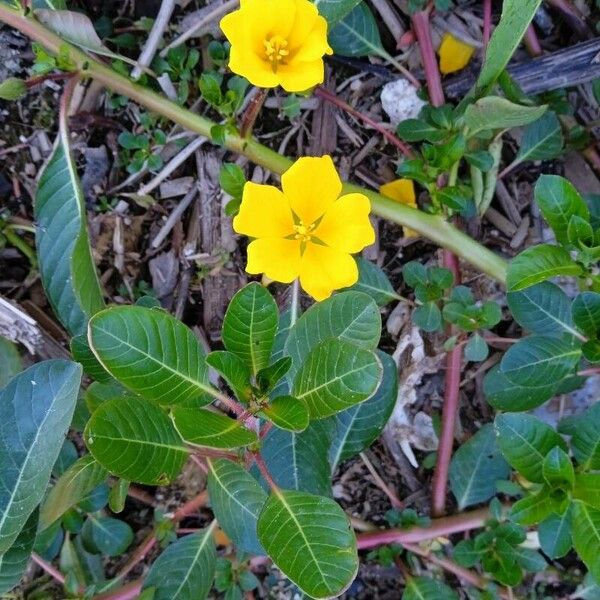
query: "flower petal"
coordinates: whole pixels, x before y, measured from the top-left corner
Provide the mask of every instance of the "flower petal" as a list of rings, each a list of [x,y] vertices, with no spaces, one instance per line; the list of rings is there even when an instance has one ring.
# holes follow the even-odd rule
[[[308,243],[301,260],[300,271],[300,281],[302,288],[316,300],[320,301],[329,297],[334,290],[353,285],[358,279],[358,271],[356,263],[351,255],[330,247],[318,245],[313,243]]]
[[[281,180],[283,192],[288,200],[293,211],[306,226],[312,224],[322,216],[338,197],[342,189],[341,181],[330,156],[326,155],[321,157],[303,157],[297,160],[282,176]]]
[[[280,65],[277,72],[279,82],[283,89],[288,92],[304,92],[323,82],[325,74],[323,60],[321,58],[312,61],[298,62],[292,61],[288,64]]]
[[[379,191],[382,195],[406,205],[413,207],[416,207],[416,196],[414,186],[414,182],[409,179],[401,178],[380,186]]]
[[[294,233],[293,215],[286,199],[282,192],[273,186],[256,184],[252,182],[247,182],[244,187],[242,200],[239,212],[233,220],[233,228],[237,233],[256,238],[271,237],[277,237],[284,238]]]
[[[343,252],[352,253],[358,252],[375,241],[375,232],[369,219],[370,207],[369,199],[365,195],[358,193],[353,193],[342,196],[332,204],[323,217],[318,227],[312,233],[325,244]]]
[[[290,283],[299,276],[301,260],[300,249],[300,241],[276,238],[262,238],[252,241],[249,245],[247,251],[247,262],[246,271],[251,274],[263,273],[270,279],[284,283]]]
[[[475,50],[471,45],[465,43],[448,32],[443,35],[441,44],[438,51],[440,59],[439,63],[441,74],[447,74],[463,69],[469,62]]]
[[[290,45],[292,49],[290,53],[291,59],[289,64],[294,64],[302,62],[318,60],[322,59],[324,54],[332,55],[333,51],[329,45],[327,39],[328,23],[322,16],[318,16],[311,25],[311,29],[306,33],[297,32],[298,21],[290,35]],[[301,35],[304,36],[301,44],[296,42],[296,39],[300,39]],[[298,14],[301,14],[300,3],[298,9]],[[312,7],[314,7],[313,3],[307,3]]]

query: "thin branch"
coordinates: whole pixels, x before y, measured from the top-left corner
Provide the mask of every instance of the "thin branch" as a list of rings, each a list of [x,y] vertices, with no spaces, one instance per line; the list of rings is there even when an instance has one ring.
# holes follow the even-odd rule
[[[351,115],[359,119],[380,133],[387,141],[395,146],[407,157],[413,157],[412,151],[408,145],[379,123],[357,110],[347,103],[336,96],[332,92],[321,86],[314,89],[314,95],[319,97],[336,106]]]
[[[31,559],[47,573],[53,577],[56,581],[63,585],[65,584],[66,579],[64,575],[52,565],[36,553],[34,551],[31,555]]]
[[[253,454],[255,462],[262,476],[265,480],[269,486],[272,491],[276,491],[279,489],[273,479],[263,458],[259,452]]]
[[[391,529],[361,533],[357,534],[357,544],[359,549],[365,549],[393,543],[416,543],[437,538],[443,536],[469,531],[475,529],[482,528],[489,517],[489,512],[488,508],[483,508],[433,520],[428,527],[417,526],[406,529]]]
[[[364,452],[360,452],[360,457],[374,479],[376,484],[388,497],[393,507],[399,509],[403,509],[404,505],[393,490],[386,484]]]
[[[136,81],[142,74],[144,68],[149,66],[152,61],[158,47],[162,39],[164,32],[168,25],[175,6],[175,0],[162,0],[158,14],[155,20],[136,65],[131,73],[131,78]]]

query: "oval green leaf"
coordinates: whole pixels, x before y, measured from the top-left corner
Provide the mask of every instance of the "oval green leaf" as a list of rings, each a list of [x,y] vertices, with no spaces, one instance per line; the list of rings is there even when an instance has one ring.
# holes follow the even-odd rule
[[[258,540],[256,529],[259,514],[267,499],[267,494],[252,475],[239,465],[231,461],[223,459],[208,460],[209,473],[207,485],[212,509],[221,527],[239,550],[250,553],[264,555],[264,550]]]
[[[111,400],[103,403],[92,416],[85,429],[84,436],[87,447],[96,460],[112,473],[127,480],[152,485],[163,485],[175,479],[189,454],[171,420],[163,410],[149,401],[132,397],[127,399]]]
[[[257,374],[260,370],[268,366],[278,325],[279,315],[278,309],[274,299],[265,287],[257,283],[251,283],[236,293],[232,299],[226,312],[223,324],[222,337],[226,349],[235,354],[249,367],[253,375]]]
[[[375,392],[381,380],[383,369],[377,356],[371,351],[362,349],[342,340],[329,339],[323,342],[310,352],[295,379],[292,395],[305,403],[308,409],[311,419],[325,418],[366,400]]]
[[[279,428],[294,432],[300,432],[306,429],[309,424],[309,413],[305,404],[300,400],[291,396],[281,396],[276,398],[265,408],[261,411],[264,416]]]
[[[249,445],[258,442],[257,434],[245,428],[239,421],[206,409],[196,409],[181,407],[175,407],[171,413],[175,427],[185,442],[192,445],[224,449],[230,449]]]
[[[215,392],[208,383],[208,371],[205,360],[205,353],[192,331],[177,319],[163,311],[136,306],[110,307],[94,316],[89,325],[89,340],[93,351],[105,369],[123,385],[141,396],[165,405],[172,405],[188,401],[196,400],[203,404],[209,403]]]
[[[9,550],[27,521],[44,496],[51,472],[59,454],[74,411],[82,373],[81,365],[63,360],[50,360],[35,365],[13,378],[0,394],[0,554]]]
[[[355,577],[358,567],[356,541],[347,516],[337,503],[330,499],[298,491],[276,490],[269,497],[259,517],[258,524],[258,536],[263,546],[278,568],[292,581],[312,598],[329,598],[337,596],[347,589]]]

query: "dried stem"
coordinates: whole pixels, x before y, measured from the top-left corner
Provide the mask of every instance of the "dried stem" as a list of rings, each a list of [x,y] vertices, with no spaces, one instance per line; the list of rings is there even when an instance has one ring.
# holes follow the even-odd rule
[[[359,119],[380,133],[387,141],[395,146],[407,157],[412,157],[412,152],[409,146],[388,130],[379,123],[354,108],[350,105],[322,86],[320,86],[314,89],[314,95],[319,97],[336,106],[351,115]]]
[[[403,509],[404,505],[393,490],[388,486],[379,474],[365,453],[361,451],[360,457],[374,479],[376,484],[388,497],[393,507],[399,509]]]

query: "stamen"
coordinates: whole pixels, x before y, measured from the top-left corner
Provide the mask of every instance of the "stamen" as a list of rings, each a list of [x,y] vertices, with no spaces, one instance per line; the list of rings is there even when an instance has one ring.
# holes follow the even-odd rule
[[[271,62],[272,66],[273,72],[277,72],[277,68],[280,63],[285,64],[284,62],[290,51],[286,49],[288,42],[282,36],[276,35],[264,40],[266,58]]]

